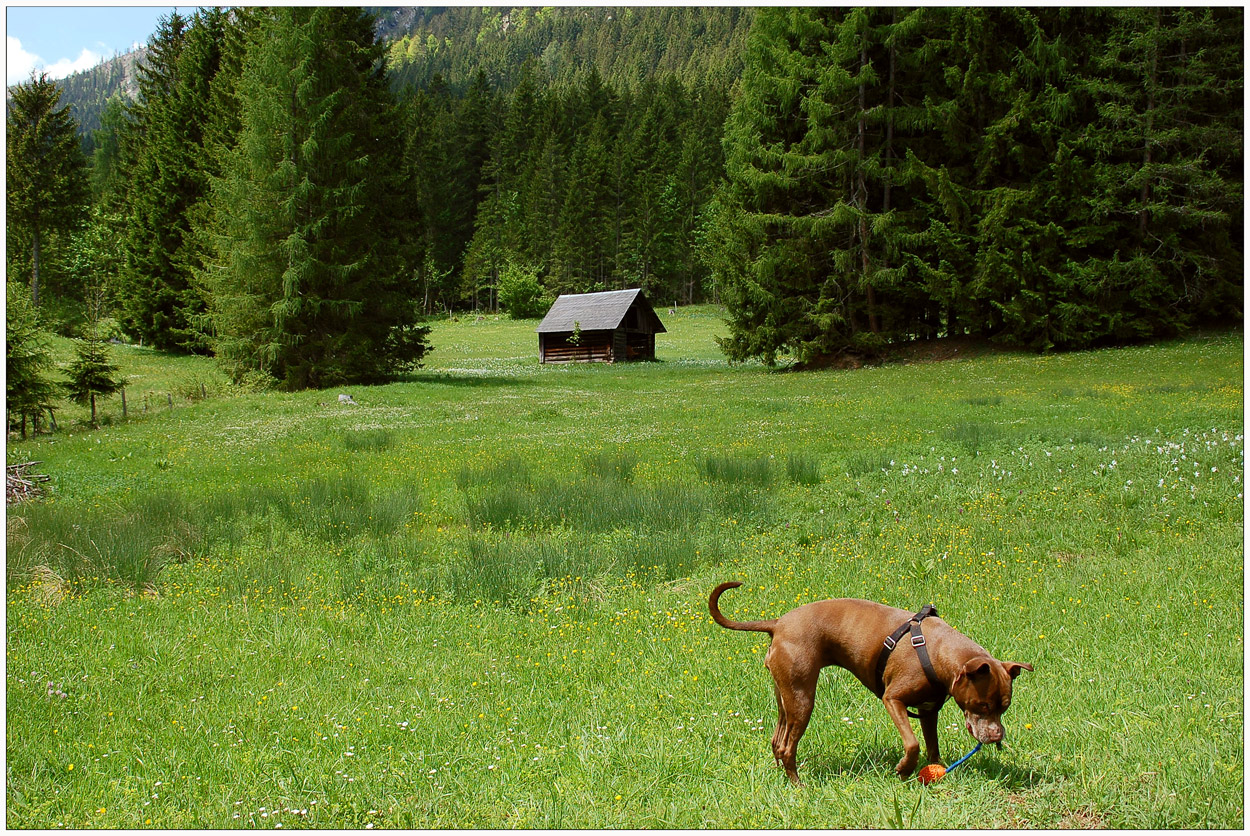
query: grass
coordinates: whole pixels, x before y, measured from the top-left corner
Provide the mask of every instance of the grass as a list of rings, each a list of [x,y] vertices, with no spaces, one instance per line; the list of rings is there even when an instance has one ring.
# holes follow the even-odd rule
[[[539,368],[532,323],[492,319],[436,322],[429,365],[400,384],[348,389],[359,406],[339,405],[334,393],[239,394],[222,385],[146,413],[110,400],[111,426],[87,432],[67,408],[58,434],[9,444],[8,460],[40,460],[54,490],[49,502],[9,510],[7,576],[7,824],[11,827],[598,827],[1241,828],[1244,824],[1243,533],[1243,344],[1240,334],[1210,334],[1159,345],[1043,357],[997,353],[965,361],[788,374],[723,362],[712,340],[721,327],[715,308],[688,308],[667,317],[656,364]],[[822,675],[815,717],[799,751],[804,789],[791,788],[768,754],[776,708],[762,663],[767,637],[723,631],[706,616],[707,591],[728,578],[745,581],[720,602],[730,618],[765,618],[821,597],[867,597],[914,610],[926,602],[999,657],[1034,664],[1017,682],[1004,751],[986,750],[932,789],[893,777],[901,745],[879,701],[843,671]],[[129,349],[151,392],[194,392],[212,371],[200,360]],[[956,709],[942,712],[941,747],[950,760],[972,748]]]
[[[700,463],[699,473],[705,480],[735,484],[747,484],[766,487],[772,480],[772,464],[769,457],[763,455],[752,457],[735,457],[719,455],[708,455]]]

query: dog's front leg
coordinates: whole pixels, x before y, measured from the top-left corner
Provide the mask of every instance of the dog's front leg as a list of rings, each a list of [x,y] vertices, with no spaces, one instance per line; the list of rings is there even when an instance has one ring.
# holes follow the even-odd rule
[[[896,772],[901,779],[905,779],[913,773],[918,763],[919,758],[920,746],[909,721],[905,704],[899,700],[887,698],[882,700],[885,707],[903,740],[905,752],[904,756],[896,766]]]
[[[920,723],[924,740],[929,763],[941,764],[938,737],[938,712],[934,712],[920,716]]]

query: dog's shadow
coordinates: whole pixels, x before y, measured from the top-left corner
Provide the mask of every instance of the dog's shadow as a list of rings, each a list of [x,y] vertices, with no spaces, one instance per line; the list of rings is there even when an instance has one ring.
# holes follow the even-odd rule
[[[824,758],[818,753],[812,753],[811,759],[800,762],[799,771],[804,781],[817,785],[876,776],[895,777],[894,770],[902,753],[901,748],[882,745],[865,747],[848,759]],[[1023,766],[993,758],[974,759],[960,767],[953,776],[974,774],[994,782],[1006,789],[1014,791],[1033,788],[1054,779],[1046,770]],[[927,762],[922,754],[920,767]],[[914,774],[907,782],[916,782]]]

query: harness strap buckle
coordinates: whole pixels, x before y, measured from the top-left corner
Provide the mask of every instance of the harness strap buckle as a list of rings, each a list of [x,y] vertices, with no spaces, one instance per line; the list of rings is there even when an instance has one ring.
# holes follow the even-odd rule
[[[887,636],[884,642],[884,646],[887,651],[892,651],[897,645],[896,640],[891,636]]]
[[[926,645],[926,640],[924,636],[920,634],[916,634],[911,637],[911,643],[913,647],[918,648]]]

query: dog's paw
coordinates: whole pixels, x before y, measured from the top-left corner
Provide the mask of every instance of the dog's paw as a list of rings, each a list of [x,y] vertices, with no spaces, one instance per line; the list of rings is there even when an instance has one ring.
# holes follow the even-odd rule
[[[900,779],[905,780],[913,774],[917,765],[919,759],[915,756],[905,756],[898,764],[895,770]]]

